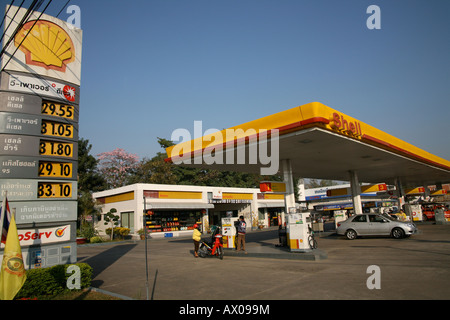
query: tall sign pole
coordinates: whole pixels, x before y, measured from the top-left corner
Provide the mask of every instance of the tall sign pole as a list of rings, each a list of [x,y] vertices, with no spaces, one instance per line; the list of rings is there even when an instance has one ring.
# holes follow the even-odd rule
[[[0,193],[7,191],[11,208],[15,208],[19,237],[24,241],[31,228],[37,239],[21,244],[28,257],[24,262],[27,268],[44,267],[59,264],[76,262],[77,189],[78,149],[78,127],[80,92],[82,30],[54,17],[37,12],[24,19],[28,9],[7,5],[4,26],[5,39],[1,64],[0,87]]]
[[[147,249],[147,233],[146,216],[147,212],[146,211],[146,199],[144,195],[143,199],[144,203],[143,218],[143,224],[145,247],[145,258],[146,278],[146,296],[148,301],[149,299],[149,291],[148,272],[148,258],[147,254],[148,250]]]

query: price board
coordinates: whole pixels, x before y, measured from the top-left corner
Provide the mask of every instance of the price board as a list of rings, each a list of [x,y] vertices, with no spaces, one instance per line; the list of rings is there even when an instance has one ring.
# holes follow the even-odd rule
[[[0,156],[0,178],[11,179],[24,179],[29,178],[38,179],[71,179],[76,180],[77,176],[77,162],[69,160],[56,160],[56,161],[39,157],[9,156]]]
[[[72,139],[74,136],[74,125],[69,123],[65,123],[57,122],[46,120],[43,119],[41,122],[41,134],[48,136],[49,136]]]
[[[44,161],[40,161],[39,166],[38,177],[69,178],[74,178],[74,167],[73,163],[69,162],[64,162]]]
[[[77,188],[77,181],[65,180],[49,180],[27,179],[0,179],[0,192],[4,190],[8,191],[8,200],[15,201],[54,200],[55,199],[62,200],[76,200]]]
[[[78,131],[81,67],[81,47],[82,31],[57,18],[41,13],[29,13],[27,9],[7,5],[5,12],[4,32],[7,38],[13,40],[4,45],[3,50],[8,57],[14,56],[14,59],[3,59],[0,77],[0,196],[7,194],[9,206],[15,213],[20,242],[29,247],[28,258],[23,261],[35,267],[43,267],[76,260],[77,183],[78,157]],[[48,35],[50,31],[58,35],[58,39],[64,42],[64,50],[59,46],[54,46],[54,41]]]
[[[78,140],[78,126],[76,123],[64,121],[55,121],[51,119],[37,115],[14,113],[0,112],[0,132],[10,134],[31,135],[53,137],[72,140]]]
[[[39,96],[22,93],[17,93],[6,91],[0,91],[0,112],[5,112],[29,114],[50,116],[56,119],[63,119],[77,123],[79,118],[79,106],[72,103],[64,103],[49,99],[43,99]]]
[[[41,109],[41,113],[43,114],[61,118],[72,120],[74,120],[74,119],[76,115],[76,111],[74,105],[66,104],[44,100],[45,101],[42,101]]]
[[[39,154],[45,156],[57,157],[61,157],[72,158],[76,156],[74,153],[75,149],[73,143],[61,142],[62,141],[47,140],[41,139],[39,146]]]
[[[72,183],[70,183],[64,182],[66,183],[58,182],[38,182],[38,195],[37,193],[38,198],[72,198]]]
[[[23,156],[39,157],[56,159],[61,158],[69,160],[76,160],[78,156],[78,142],[73,142],[50,138],[42,138],[34,136],[0,134],[0,155]]]

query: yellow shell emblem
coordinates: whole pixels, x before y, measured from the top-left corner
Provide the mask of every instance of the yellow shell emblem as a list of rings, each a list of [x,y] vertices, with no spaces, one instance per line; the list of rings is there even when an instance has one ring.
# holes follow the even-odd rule
[[[33,65],[64,72],[67,64],[75,60],[75,51],[73,43],[66,31],[56,24],[45,20],[33,20],[24,24],[19,32],[14,39],[16,47],[20,46],[19,48],[25,55],[26,64]]]

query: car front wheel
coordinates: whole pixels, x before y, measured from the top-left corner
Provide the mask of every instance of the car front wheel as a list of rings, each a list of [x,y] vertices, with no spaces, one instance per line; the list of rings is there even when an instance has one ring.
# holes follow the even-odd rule
[[[392,231],[392,235],[395,239],[399,239],[404,237],[405,236],[405,232],[400,228],[394,228]]]
[[[351,229],[350,229],[346,231],[345,235],[347,239],[352,240],[356,239],[357,235],[356,231]]]

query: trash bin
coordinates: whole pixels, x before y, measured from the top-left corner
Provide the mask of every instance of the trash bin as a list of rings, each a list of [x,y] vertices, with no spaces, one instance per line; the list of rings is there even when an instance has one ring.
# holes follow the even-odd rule
[[[437,209],[435,209],[435,220],[437,225],[440,225],[447,224],[447,222],[445,218],[445,213],[443,209],[439,208]]]
[[[315,232],[323,232],[324,230],[324,226],[323,222],[313,222],[312,225],[312,230]]]

